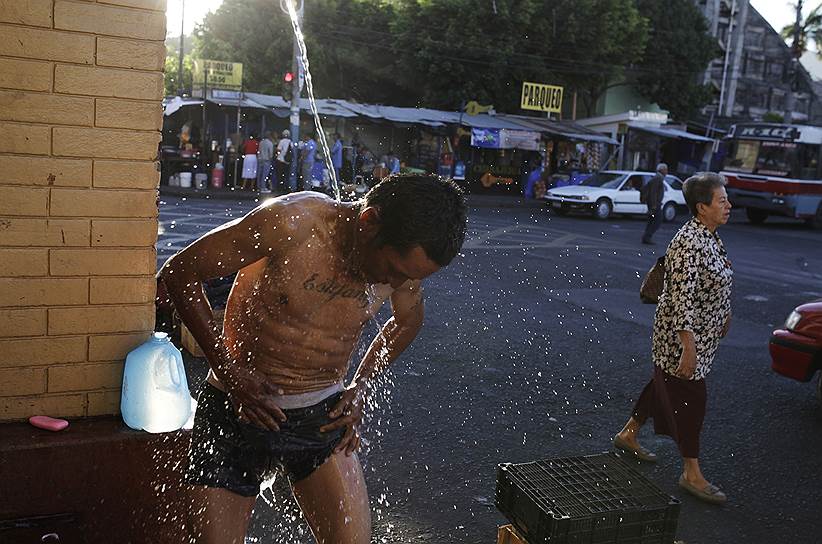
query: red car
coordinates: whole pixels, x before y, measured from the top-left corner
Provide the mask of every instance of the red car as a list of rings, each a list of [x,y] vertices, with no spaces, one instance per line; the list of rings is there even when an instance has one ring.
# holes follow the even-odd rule
[[[804,382],[810,382],[817,370],[822,369],[822,298],[799,306],[790,314],[785,323],[783,328],[773,332],[769,345],[770,352],[772,359],[772,369],[782,375]],[[817,391],[822,400],[822,376],[817,384]]]

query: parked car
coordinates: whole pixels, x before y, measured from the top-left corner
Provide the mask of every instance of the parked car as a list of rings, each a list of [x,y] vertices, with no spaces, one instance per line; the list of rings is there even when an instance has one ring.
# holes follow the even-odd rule
[[[647,206],[640,202],[640,188],[654,176],[653,172],[631,171],[600,171],[583,181],[580,185],[557,188],[551,188],[545,195],[544,199],[558,214],[563,215],[571,211],[580,211],[591,213],[598,219],[606,219],[613,214],[647,214]],[[678,208],[686,205],[681,189],[682,183],[676,176],[668,175],[665,179],[665,192],[663,200],[663,214],[665,221],[673,221],[676,217]]]
[[[775,330],[770,338],[769,348],[772,359],[772,369],[782,375],[804,382],[810,381],[818,370],[822,369],[822,298],[818,300],[801,305],[794,309],[788,317],[782,329]],[[817,384],[817,393],[822,401],[822,374]]]

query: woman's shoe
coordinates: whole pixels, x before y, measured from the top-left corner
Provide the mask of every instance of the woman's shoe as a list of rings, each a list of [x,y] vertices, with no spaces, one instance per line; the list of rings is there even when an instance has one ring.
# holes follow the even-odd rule
[[[727,502],[727,496],[715,485],[708,483],[706,487],[703,489],[698,488],[690,483],[681,474],[679,481],[679,486],[687,491],[699,499],[714,504],[722,504]]]
[[[641,461],[652,462],[657,462],[657,455],[640,446],[634,447],[626,441],[624,440],[618,434],[614,436],[613,445],[617,448],[633,455]]]

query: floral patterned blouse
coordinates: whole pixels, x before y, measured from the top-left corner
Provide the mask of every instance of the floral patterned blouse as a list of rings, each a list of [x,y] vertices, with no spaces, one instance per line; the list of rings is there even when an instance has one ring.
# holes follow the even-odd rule
[[[702,379],[708,374],[721,337],[723,328],[731,312],[730,300],[733,271],[722,241],[696,218],[692,218],[675,235],[666,251],[664,287],[656,309],[653,336],[653,361],[668,374],[675,375],[682,351],[682,347],[677,331],[684,330],[693,332],[695,341],[697,364],[692,380]]]

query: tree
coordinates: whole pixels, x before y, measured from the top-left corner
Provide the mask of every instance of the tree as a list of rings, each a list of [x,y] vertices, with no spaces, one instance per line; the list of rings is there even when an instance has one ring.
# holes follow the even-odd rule
[[[396,68],[391,46],[390,23],[394,14],[391,4],[375,0],[315,0],[306,2],[303,27],[315,91],[318,97],[350,98],[374,102],[390,101],[397,94],[402,94],[394,74]],[[197,57],[244,63],[245,88],[258,92],[287,95],[290,91],[282,84],[284,74],[292,70],[293,36],[290,20],[280,9],[279,2],[268,0],[225,0],[217,11],[208,15],[197,30],[195,53]]]
[[[809,41],[814,41],[817,47],[816,55],[822,58],[822,49],[819,48],[822,43],[822,4],[820,4],[809,13],[808,16],[800,19],[798,39],[794,42],[795,27],[794,23],[785,26],[781,31],[781,36],[795,48],[793,52],[794,57],[798,59],[808,50]]]
[[[532,16],[537,2],[533,0],[518,0],[490,2],[479,2],[468,0],[433,0],[429,1],[405,0],[399,4],[397,16],[392,26],[395,37],[394,50],[402,70],[398,71],[415,104],[438,108],[457,109],[464,101],[471,100],[494,104],[499,111],[513,111],[518,108],[520,91],[519,84],[526,75],[541,80],[546,71],[544,59],[533,59],[529,50],[538,38],[531,31]]]
[[[182,85],[178,84],[179,72],[179,36],[166,41],[166,50],[167,52],[164,67],[164,87],[166,96],[176,96],[181,88],[186,92],[191,92],[193,62],[190,54],[184,54],[183,59],[183,78]],[[185,37],[185,43],[191,44],[191,37]]]
[[[553,68],[567,84],[569,90],[578,92],[584,110],[588,116],[594,115],[597,103],[609,86],[623,82],[627,67],[641,60],[647,39],[647,21],[637,6],[635,0],[560,0],[544,4],[536,19],[546,22],[544,30],[548,37]]]
[[[209,13],[195,31],[193,58],[207,59],[243,63],[243,76],[245,87],[249,90],[266,93],[280,92],[279,84],[285,72],[291,70],[292,43],[290,23],[279,7],[279,2],[268,0],[225,0],[215,12]]]
[[[637,0],[638,9],[649,19],[649,41],[642,59],[635,67],[634,74],[637,90],[644,96],[670,112],[675,119],[686,119],[712,100],[711,89],[698,80],[712,59],[719,57],[721,53],[715,39],[710,36],[705,18],[696,6],[689,0],[669,0],[663,3],[656,0]]]

